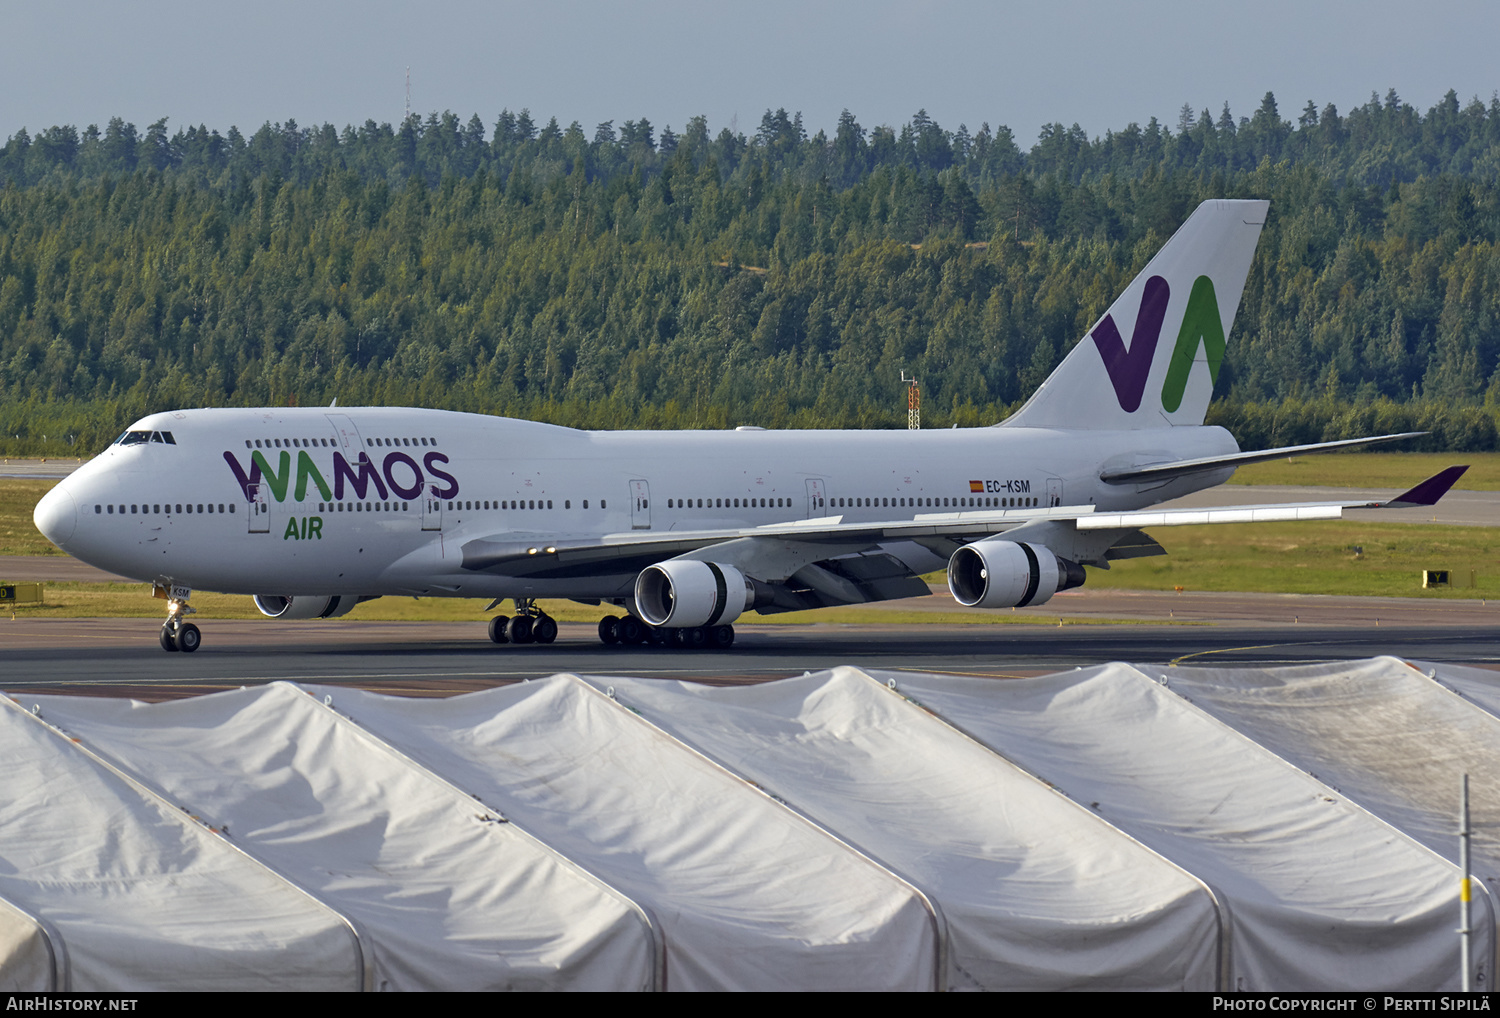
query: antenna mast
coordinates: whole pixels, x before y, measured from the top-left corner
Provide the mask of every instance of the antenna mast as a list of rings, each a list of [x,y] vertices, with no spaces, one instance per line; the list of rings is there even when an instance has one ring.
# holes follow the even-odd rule
[[[408,64],[406,71],[406,92],[405,113],[403,122],[411,117],[411,101],[410,78],[410,68]]]
[[[907,378],[903,369],[901,378],[908,386],[908,430],[920,430],[920,391],[918,381],[915,377]]]

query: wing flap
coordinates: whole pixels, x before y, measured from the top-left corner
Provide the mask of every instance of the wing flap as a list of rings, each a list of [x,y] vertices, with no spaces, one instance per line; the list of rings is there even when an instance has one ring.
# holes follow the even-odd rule
[[[1356,503],[1298,504],[1222,507],[1207,509],[1151,510],[1098,514],[1078,519],[1076,525],[1081,530],[1129,527],[1139,528],[1171,526],[1303,520],[1336,519],[1341,517],[1345,508],[1375,508],[1375,503],[1360,502]]]

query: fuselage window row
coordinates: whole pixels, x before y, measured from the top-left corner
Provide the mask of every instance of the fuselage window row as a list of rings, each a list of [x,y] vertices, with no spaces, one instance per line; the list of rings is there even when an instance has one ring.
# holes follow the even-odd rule
[[[339,447],[338,438],[301,438],[277,439],[244,439],[246,449]],[[410,446],[435,447],[437,443],[436,438],[425,438],[389,439],[367,439],[367,446]],[[120,444],[134,444],[134,441],[146,441],[142,439],[126,442],[125,438],[139,433],[130,432],[120,440]],[[166,442],[176,444],[169,433],[164,433]]]
[[[94,509],[96,514],[149,515],[174,514],[174,504],[136,504],[116,506],[112,504],[107,505],[95,504]],[[191,514],[236,513],[235,504],[209,504],[175,504],[175,514]]]
[[[1029,507],[1038,503],[1034,498],[973,499],[903,499],[898,500],[900,507],[1002,507]],[[791,499],[759,499],[729,499],[720,498],[705,500],[679,499],[668,499],[668,508],[791,508]],[[553,500],[503,500],[498,502],[487,501],[447,501],[448,510],[466,511],[477,509],[525,510],[554,509]],[[369,503],[318,503],[319,512],[409,511],[410,505],[406,502]],[[172,505],[160,506],[95,504],[95,514],[146,515],[174,512]],[[236,513],[234,503],[211,504],[176,504],[176,513]],[[831,500],[834,507],[871,507],[876,500],[870,498],[858,499],[839,498]],[[881,498],[880,505],[889,507],[893,500]],[[608,508],[606,500],[600,500],[600,509]],[[571,500],[565,500],[564,509],[571,509]],[[581,508],[589,508],[588,500],[583,500]],[[823,507],[823,500],[819,500],[818,507]]]
[[[905,508],[928,507],[940,508],[985,507],[1029,507],[1038,504],[1035,498],[946,498],[928,497],[920,498],[862,497],[856,498],[842,497],[832,499],[831,504],[838,508],[863,507],[900,507]],[[791,499],[767,499],[712,498],[708,499],[675,499],[668,499],[667,508],[789,508],[792,504]],[[826,503],[820,498],[816,506],[822,508]]]

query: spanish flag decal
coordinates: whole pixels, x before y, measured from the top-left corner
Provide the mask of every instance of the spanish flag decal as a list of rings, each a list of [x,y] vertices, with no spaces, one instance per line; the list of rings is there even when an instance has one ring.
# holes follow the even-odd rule
[[[984,489],[982,480],[971,480],[969,483],[971,493],[982,493]]]

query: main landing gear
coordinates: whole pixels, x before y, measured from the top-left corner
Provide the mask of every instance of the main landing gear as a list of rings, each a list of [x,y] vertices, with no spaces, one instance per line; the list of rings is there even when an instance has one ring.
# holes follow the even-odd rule
[[[499,644],[509,643],[520,644],[534,643],[551,644],[557,638],[558,628],[556,621],[536,606],[535,598],[514,598],[515,609],[517,613],[514,617],[499,615],[492,617],[489,623],[489,635],[492,642]]]
[[[703,627],[668,628],[651,626],[630,615],[616,617],[608,616],[600,620],[598,630],[600,640],[603,644],[634,646],[645,645],[697,649],[726,649],[733,645],[735,634],[731,624]]]
[[[598,630],[600,641],[607,645],[647,646],[696,649],[729,649],[736,639],[732,625],[700,627],[670,628],[650,626],[634,616],[627,614],[619,616],[608,616],[600,620]],[[540,609],[533,598],[514,598],[516,616],[496,615],[491,618],[488,625],[489,638],[496,644],[552,644],[558,635],[558,623]]]
[[[168,599],[168,617],[161,629],[159,639],[162,650],[170,652],[195,652],[201,644],[201,633],[197,625],[184,621],[186,616],[196,612],[188,603],[191,592],[189,587],[156,585],[154,589],[155,595]]]

